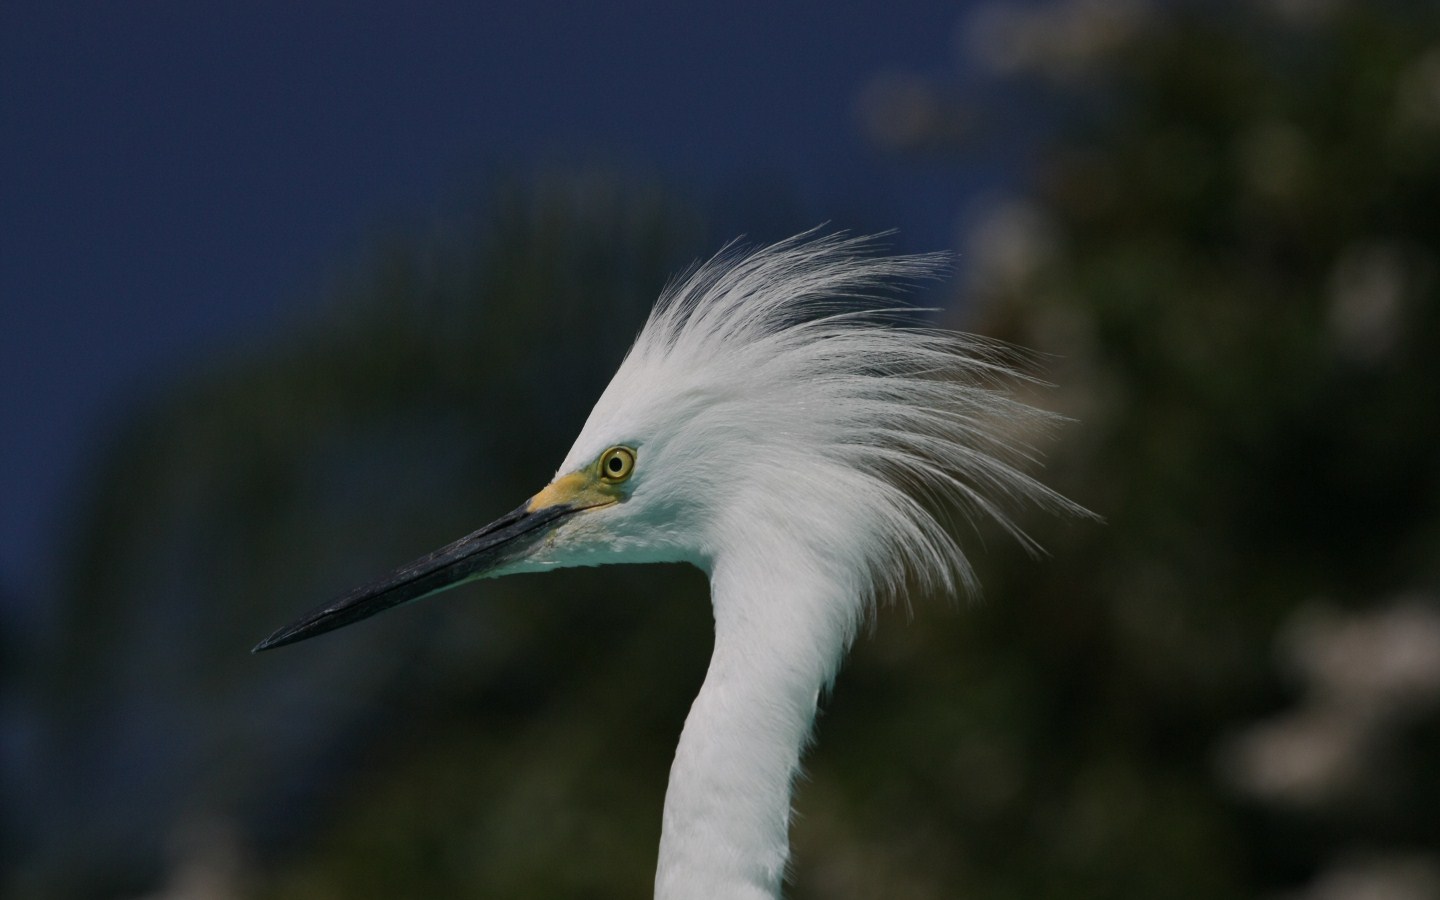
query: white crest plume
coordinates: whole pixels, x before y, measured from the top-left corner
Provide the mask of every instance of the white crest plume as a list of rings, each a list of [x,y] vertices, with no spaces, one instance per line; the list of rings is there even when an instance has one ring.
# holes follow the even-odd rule
[[[877,256],[875,238],[807,233],[752,251],[731,245],[666,289],[560,470],[578,467],[608,445],[662,434],[667,471],[686,473],[684,482],[636,488],[652,494],[671,492],[670,514],[693,502],[697,478],[724,504],[686,522],[687,528],[710,529],[697,563],[708,569],[713,553],[745,541],[725,529],[754,530],[768,520],[789,540],[806,535],[818,562],[831,559],[830,573],[857,573],[846,587],[858,599],[857,618],[875,597],[901,591],[907,573],[933,589],[976,591],[972,567],[942,520],[957,512],[967,519],[990,518],[1032,550],[1035,546],[1009,515],[1018,500],[1073,514],[1085,512],[1018,468],[1035,462],[1033,450],[1014,437],[1055,417],[1016,400],[1003,389],[1011,382],[1030,379],[1014,367],[1021,354],[1010,346],[969,335],[913,326],[914,312],[896,300],[896,286],[935,276],[946,264],[946,255]]]

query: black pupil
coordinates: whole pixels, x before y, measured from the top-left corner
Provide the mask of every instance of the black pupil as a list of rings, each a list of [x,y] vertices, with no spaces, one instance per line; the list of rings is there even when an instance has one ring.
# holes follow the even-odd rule
[[[609,470],[613,473],[619,473],[623,467],[623,460],[617,455],[610,458],[608,465]]]

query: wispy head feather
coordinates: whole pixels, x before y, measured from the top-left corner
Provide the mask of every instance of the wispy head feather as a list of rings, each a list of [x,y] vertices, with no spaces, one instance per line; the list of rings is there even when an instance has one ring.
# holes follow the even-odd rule
[[[699,537],[697,547],[679,548],[703,566],[716,562],[734,547],[803,539],[806,563],[844,581],[863,602],[901,590],[907,575],[942,590],[974,590],[973,568],[942,519],[957,512],[969,520],[992,520],[1028,547],[1035,546],[1010,516],[1017,504],[1031,503],[1059,511],[1082,511],[1020,469],[1034,463],[1032,450],[1017,438],[1053,417],[1015,399],[1005,388],[1025,376],[1016,369],[1017,352],[993,341],[914,325],[915,314],[897,300],[897,289],[943,270],[944,256],[878,256],[874,238],[815,237],[813,231],[757,250],[730,246],[668,287],[592,414],[562,470],[578,468],[612,443],[639,444],[635,500],[677,522],[674,532]],[[665,525],[653,519],[646,523],[650,535]]]

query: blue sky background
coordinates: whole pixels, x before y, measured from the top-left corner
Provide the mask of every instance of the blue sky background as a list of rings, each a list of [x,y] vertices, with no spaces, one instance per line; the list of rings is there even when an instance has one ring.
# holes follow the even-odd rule
[[[0,5],[0,479],[0,595],[33,610],[59,565],[67,513],[85,490],[87,469],[129,411],[215,354],[269,336],[304,316],[325,282],[388,223],[420,220],[493,175],[599,163],[659,178],[702,204],[758,184],[786,185],[803,211],[845,226],[898,228],[900,249],[950,249],[964,200],[994,180],[978,168],[894,159],[868,146],[856,122],[855,95],[875,75],[892,70],[939,74],[953,66],[961,5],[909,0],[900,2],[661,4],[16,3]]]

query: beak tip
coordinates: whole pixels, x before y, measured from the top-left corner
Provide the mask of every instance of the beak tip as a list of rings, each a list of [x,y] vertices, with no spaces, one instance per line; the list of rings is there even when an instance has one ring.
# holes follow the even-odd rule
[[[251,648],[250,652],[254,654],[273,649],[290,642],[286,638],[290,636],[286,633],[289,629],[283,629],[274,633],[261,641]]]

